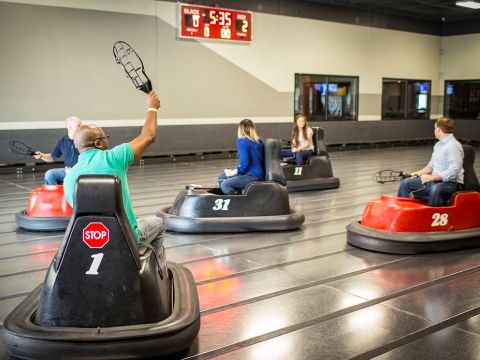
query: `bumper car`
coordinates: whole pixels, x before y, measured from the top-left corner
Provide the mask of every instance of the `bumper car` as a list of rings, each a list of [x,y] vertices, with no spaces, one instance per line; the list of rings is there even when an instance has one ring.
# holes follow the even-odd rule
[[[365,249],[380,252],[402,254],[412,254],[447,251],[471,248],[480,246],[480,186],[473,165],[476,151],[471,147],[464,144],[464,182],[463,191],[455,192],[451,199],[447,199],[444,207],[431,207],[417,199],[408,199],[382,195],[380,199],[371,201],[367,204],[360,222],[353,222],[347,226],[347,240],[349,244]]]
[[[72,209],[65,199],[63,189],[63,185],[44,185],[35,189],[31,192],[26,210],[22,210],[16,213],[15,220],[18,227],[29,230],[38,231],[62,231],[66,229],[72,214]]]
[[[185,267],[166,261],[163,245],[157,242],[137,245],[134,234],[123,207],[120,182],[116,176],[102,175],[79,176],[76,189],[76,201],[73,215],[60,248],[49,267],[44,283],[36,288],[29,296],[10,313],[4,322],[4,340],[9,351],[16,357],[30,359],[97,359],[159,357],[179,352],[189,347],[197,335],[200,324],[198,296],[192,275]]]
[[[164,220],[167,230],[171,231],[189,233],[272,231],[297,229],[304,221],[304,215],[290,208],[288,193],[286,187],[286,181],[280,165],[280,142],[269,138],[264,142],[265,160],[265,180],[251,183],[238,195],[224,195],[219,188],[199,188],[192,186],[188,186],[180,192],[172,206],[166,207],[158,211],[157,215]]]
[[[338,188],[340,185],[340,180],[333,176],[332,168],[326,146],[324,142],[324,132],[322,128],[313,128],[313,132],[314,154],[307,159],[304,165],[296,165],[295,160],[288,160],[286,165],[282,166],[283,171],[287,181],[287,188],[289,192]]]

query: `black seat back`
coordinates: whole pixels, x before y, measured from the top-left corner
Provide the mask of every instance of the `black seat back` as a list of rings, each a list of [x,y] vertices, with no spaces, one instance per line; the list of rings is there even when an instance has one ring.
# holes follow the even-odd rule
[[[468,145],[463,145],[464,157],[463,165],[464,171],[464,181],[463,190],[471,190],[480,191],[480,185],[476,174],[474,169],[475,155],[475,151],[473,147]]]
[[[75,194],[74,211],[62,244],[47,273],[35,318],[36,323],[43,326],[50,326],[92,328],[140,324],[160,321],[170,315],[170,292],[168,276],[165,269],[163,274],[153,250],[149,250],[140,256],[134,233],[125,212],[123,204],[120,179],[113,175],[82,175],[77,180]]]
[[[281,153],[281,143],[279,140],[271,139],[266,139],[264,142],[264,153],[265,175],[265,181],[274,181],[286,186],[287,182],[285,177],[280,163]]]
[[[324,142],[324,132],[323,128],[319,127],[314,127],[312,128],[313,132],[313,136],[312,139],[314,146],[314,153],[317,155],[321,155],[328,156],[328,153],[326,145]]]

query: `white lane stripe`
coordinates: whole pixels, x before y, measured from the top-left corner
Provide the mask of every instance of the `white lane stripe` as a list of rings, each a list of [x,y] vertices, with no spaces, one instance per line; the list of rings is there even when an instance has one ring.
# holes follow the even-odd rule
[[[210,118],[166,118],[168,119],[159,118],[158,121],[159,126],[192,125],[210,125],[233,124],[238,124],[244,118],[248,118],[252,120],[256,123],[289,123],[293,121],[293,115],[291,116],[254,117],[244,116],[232,117]],[[0,130],[47,129],[64,129],[66,125],[64,121],[26,121],[24,122],[0,122]],[[85,124],[95,124],[102,127],[132,127],[143,126],[145,119],[128,119],[106,120],[82,119]],[[380,115],[359,115],[359,121],[380,121]],[[436,114],[432,114],[430,119],[437,119],[442,115]]]
[[[173,118],[167,119],[159,118],[158,121],[159,126],[188,125],[207,125],[230,124],[237,124],[244,118],[248,118],[252,120],[256,123],[285,123],[293,121],[293,117],[285,116],[287,117],[259,117],[237,116],[239,117],[217,118]],[[0,122],[0,130],[42,129],[52,129],[65,128],[65,121],[31,121],[29,122]],[[130,119],[104,120],[82,119],[83,122],[87,124],[95,124],[104,127],[118,127],[143,126],[145,119]]]

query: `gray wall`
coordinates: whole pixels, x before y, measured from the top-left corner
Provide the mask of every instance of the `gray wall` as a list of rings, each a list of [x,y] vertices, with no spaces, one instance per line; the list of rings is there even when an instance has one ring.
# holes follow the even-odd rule
[[[430,140],[434,140],[433,129],[434,122],[426,120],[391,120],[387,121],[375,121],[353,122],[349,121],[337,122],[320,122],[312,123],[312,126],[321,126],[325,131],[325,141],[327,145],[363,144]],[[146,156],[198,154],[217,152],[235,151],[236,124],[215,125],[165,126],[159,128],[158,137],[156,141],[145,154]],[[16,130],[4,131],[0,139],[0,151],[2,155],[2,161],[8,163],[31,163],[35,161],[31,158],[14,155],[8,151],[8,139],[16,139],[24,142],[33,148],[48,151],[53,148],[57,139],[66,133],[60,129],[51,129],[47,130]],[[455,133],[456,137],[466,142],[479,141],[480,127],[480,121],[472,120],[455,120]],[[269,124],[258,124],[258,130],[262,138],[274,138],[288,140],[291,129],[290,124],[280,123],[273,126]],[[106,133],[110,135],[110,145],[112,146],[129,141],[139,134],[139,128],[134,127],[112,128],[105,128]]]

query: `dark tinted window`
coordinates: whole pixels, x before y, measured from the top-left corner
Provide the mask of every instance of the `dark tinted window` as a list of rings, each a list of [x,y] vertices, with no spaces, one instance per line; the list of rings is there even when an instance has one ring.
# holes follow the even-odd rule
[[[295,114],[305,114],[309,121],[342,120],[358,120],[357,110],[358,104],[358,77],[335,76],[327,75],[299,74],[295,74],[294,110]]]
[[[480,80],[461,80],[457,81],[445,81],[444,108],[444,114],[454,119],[480,119]]]
[[[429,119],[430,115],[430,103],[431,81],[425,80],[384,79],[382,89],[382,119]]]

